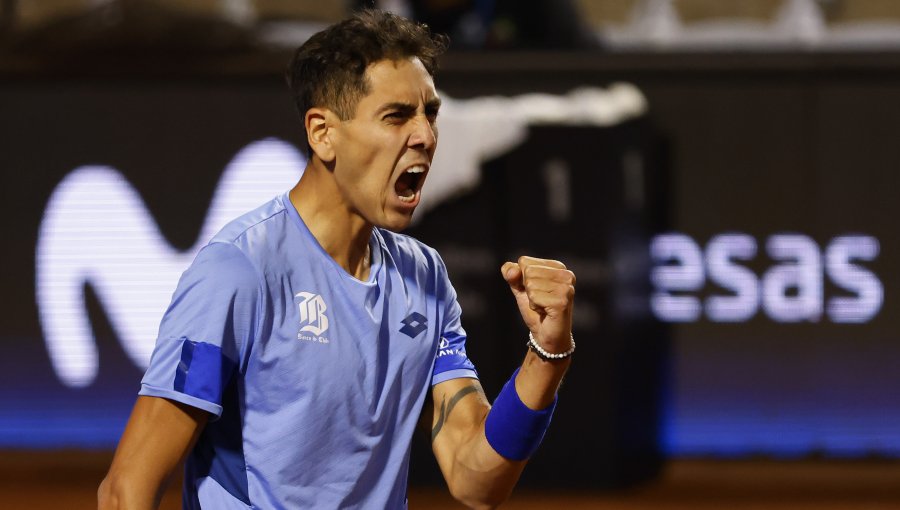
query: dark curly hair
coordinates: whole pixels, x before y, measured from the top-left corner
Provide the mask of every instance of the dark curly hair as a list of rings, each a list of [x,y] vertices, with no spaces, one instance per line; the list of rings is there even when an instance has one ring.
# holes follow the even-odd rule
[[[437,67],[437,58],[448,48],[448,38],[440,34],[432,34],[428,26],[385,11],[366,9],[315,34],[296,50],[286,76],[298,111],[302,120],[311,107],[326,107],[333,111],[344,121],[353,117],[358,103],[371,89],[365,74],[369,65],[382,60],[398,60],[415,57],[420,60],[429,74],[433,76]]]

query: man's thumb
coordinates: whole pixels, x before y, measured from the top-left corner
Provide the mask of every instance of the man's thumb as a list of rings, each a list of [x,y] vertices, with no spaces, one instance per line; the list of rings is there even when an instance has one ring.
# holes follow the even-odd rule
[[[507,261],[501,267],[501,272],[504,278],[514,291],[520,291],[525,289],[522,281],[522,273],[518,263]]]

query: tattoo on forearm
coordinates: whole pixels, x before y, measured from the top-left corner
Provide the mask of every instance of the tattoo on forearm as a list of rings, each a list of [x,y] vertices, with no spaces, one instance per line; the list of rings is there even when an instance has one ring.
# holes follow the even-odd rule
[[[433,442],[438,434],[441,430],[446,420],[448,420],[453,409],[460,400],[467,395],[474,392],[479,392],[479,388],[475,385],[470,385],[459,390],[450,400],[448,405],[446,401],[446,395],[443,395],[440,409],[440,413],[437,421],[433,428],[431,441]]]

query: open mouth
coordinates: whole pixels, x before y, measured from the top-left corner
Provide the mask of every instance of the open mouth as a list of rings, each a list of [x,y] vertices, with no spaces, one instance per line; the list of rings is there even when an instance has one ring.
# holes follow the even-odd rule
[[[417,194],[421,189],[424,179],[426,168],[424,165],[416,165],[408,169],[402,174],[398,178],[395,184],[395,190],[398,197],[402,202],[411,203],[415,200]]]

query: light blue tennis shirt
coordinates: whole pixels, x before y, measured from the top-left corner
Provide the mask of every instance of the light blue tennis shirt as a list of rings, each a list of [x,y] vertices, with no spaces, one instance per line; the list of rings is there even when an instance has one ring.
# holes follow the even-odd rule
[[[335,263],[314,238],[285,194],[228,224],[199,254],[182,277],[161,323],[158,341],[139,394],[172,399],[213,413],[185,466],[184,509],[198,509],[405,508],[411,438],[430,386],[457,377],[477,377],[473,364],[467,359],[459,305],[441,259],[434,250],[406,236],[375,228],[370,241],[372,260],[369,281],[358,281]]]

